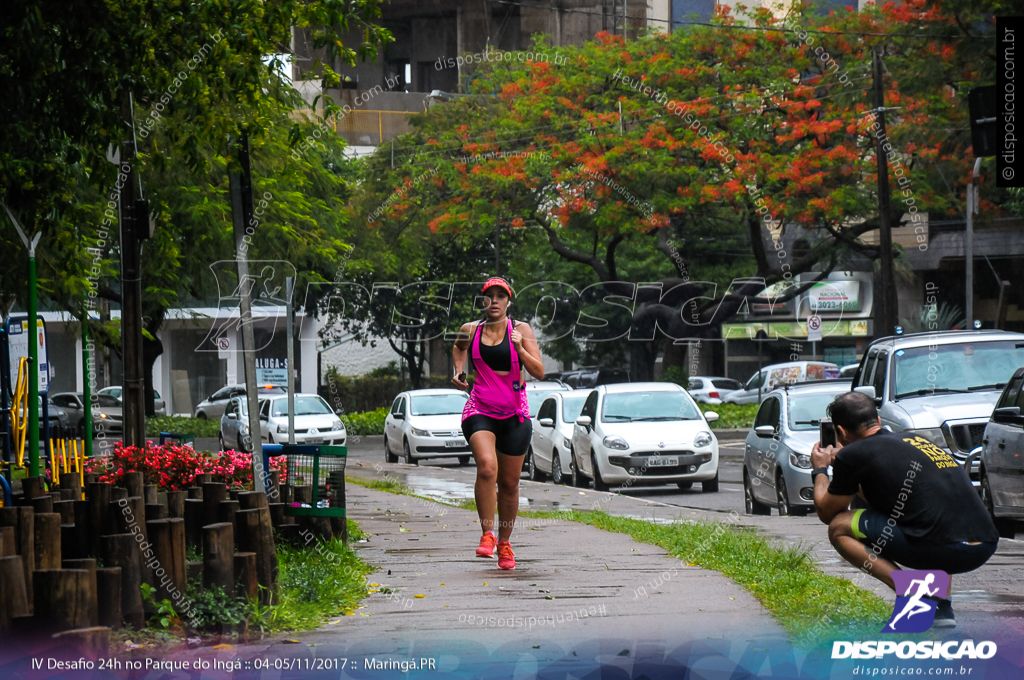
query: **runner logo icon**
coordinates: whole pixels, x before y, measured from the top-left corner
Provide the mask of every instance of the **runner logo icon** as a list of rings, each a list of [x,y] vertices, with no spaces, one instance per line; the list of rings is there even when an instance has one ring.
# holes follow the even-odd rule
[[[950,577],[946,572],[939,570],[897,570],[892,573],[897,595],[892,616],[881,632],[888,633],[920,633],[928,630],[934,622],[938,599],[945,599],[948,595]]]

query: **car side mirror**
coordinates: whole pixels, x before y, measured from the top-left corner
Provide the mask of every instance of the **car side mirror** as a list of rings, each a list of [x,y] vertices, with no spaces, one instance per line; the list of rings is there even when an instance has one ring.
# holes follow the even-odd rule
[[[997,408],[993,412],[991,418],[992,422],[1007,424],[1017,424],[1023,421],[1020,407],[1014,406],[1010,407]]]
[[[869,398],[874,399],[878,399],[873,385],[865,385],[861,386],[855,387],[853,391],[869,396]]]
[[[227,416],[228,419],[232,420],[236,420],[237,418],[237,414],[235,413],[229,413]]]
[[[403,420],[405,419],[405,415],[401,413],[395,413],[393,417],[397,420]]]
[[[705,420],[709,423],[715,422],[719,420],[719,414],[713,411],[708,411],[704,413]]]
[[[541,426],[548,427],[553,427],[554,423],[553,419],[549,418],[542,418],[537,421]]]
[[[258,418],[260,420],[268,420],[268,416],[264,414],[260,414]]]
[[[592,423],[592,419],[588,416],[581,416],[576,419],[575,424],[585,427],[590,427]]]
[[[754,431],[757,436],[763,438],[771,438],[775,436],[776,432],[774,426],[770,425],[763,425],[754,428]]]

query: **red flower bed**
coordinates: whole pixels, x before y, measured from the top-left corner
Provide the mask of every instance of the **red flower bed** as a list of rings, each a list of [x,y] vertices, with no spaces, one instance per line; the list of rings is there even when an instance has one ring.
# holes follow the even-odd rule
[[[144,484],[154,484],[166,490],[182,490],[194,485],[197,474],[212,473],[218,481],[224,480],[229,489],[239,489],[252,486],[251,454],[234,451],[225,452],[218,456],[207,452],[196,452],[192,448],[175,443],[148,446],[145,450],[132,446],[125,447],[119,441],[109,457],[87,459],[85,467],[86,473],[98,473],[102,482],[120,483],[127,472],[143,472]],[[281,483],[285,483],[286,463],[283,457],[270,458],[270,470],[279,470]]]

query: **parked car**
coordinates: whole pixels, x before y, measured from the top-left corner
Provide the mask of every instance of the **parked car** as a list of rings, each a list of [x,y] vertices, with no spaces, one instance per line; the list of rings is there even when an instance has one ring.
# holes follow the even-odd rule
[[[630,382],[629,372],[625,369],[617,368],[586,367],[561,374],[561,382],[574,389],[584,389],[596,387],[602,385],[626,383]]]
[[[245,384],[235,384],[223,387],[199,403],[195,410],[194,417],[201,419],[220,419],[229,400],[234,397],[246,394]],[[286,394],[287,390],[283,387],[268,385],[258,386],[258,397],[273,395]]]
[[[722,377],[694,376],[688,379],[688,392],[695,401],[710,404],[722,404],[722,398],[731,392],[742,389],[743,385],[738,381]]]
[[[70,416],[63,408],[53,403],[52,399],[47,399],[47,419],[50,438],[57,439],[69,437],[73,436],[74,432],[70,425]],[[42,395],[38,395],[38,416],[40,424],[42,424],[43,413],[42,410]]]
[[[114,398],[108,395],[94,394],[92,408],[93,431],[94,435],[100,432],[109,433],[122,432],[122,411],[120,403]],[[49,401],[64,410],[68,416],[70,432],[75,433],[79,436],[84,436],[84,412],[83,394],[78,392],[65,392],[53,394],[49,397]]]
[[[853,380],[854,390],[874,398],[883,424],[895,432],[906,432],[926,439],[942,449],[963,465],[975,448],[982,446],[985,431],[996,403],[1017,369],[1024,364],[1024,334],[993,330],[977,331],[947,331],[884,337],[871,343]],[[974,459],[969,473],[976,487],[980,487],[980,462]]]
[[[606,491],[611,484],[676,484],[682,489],[689,489],[695,481],[701,482],[703,492],[718,492],[719,444],[708,423],[718,419],[715,412],[702,413],[688,393],[679,384],[660,382],[644,382],[600,386],[590,392],[574,425],[570,455],[578,473],[593,480],[595,490]]]
[[[123,406],[122,394],[123,388],[119,386],[111,386],[99,390],[97,394],[106,395],[113,397]],[[166,415],[166,403],[159,394],[154,388],[154,415]]]
[[[347,434],[344,424],[323,398],[316,394],[296,393],[294,397],[294,431],[296,444],[320,444],[341,446],[346,444]],[[261,396],[259,417],[261,441],[273,444],[288,443],[288,399],[286,395]],[[243,401],[245,395],[238,397],[238,401]]]
[[[1024,388],[1024,367],[1017,370],[1001,394],[984,432],[980,457],[980,487],[981,497],[992,516],[1001,537],[1013,538],[1018,528],[1018,520],[1024,520]]]
[[[819,438],[820,419],[826,416],[826,409],[835,397],[850,390],[852,381],[828,380],[785,385],[769,393],[758,409],[754,424],[745,440],[743,476],[745,510],[747,514],[768,515],[772,507],[778,508],[779,515],[804,515],[813,509],[813,483],[811,477],[810,451]]]
[[[529,381],[525,383],[529,408],[529,412],[531,419],[535,416],[539,407],[546,397],[556,392],[563,391],[570,391],[571,388],[558,381],[545,381]]]
[[[416,465],[420,459],[457,456],[460,465],[467,465],[471,457],[471,450],[461,428],[462,414],[468,394],[460,390],[450,389],[423,389],[403,392],[397,396],[385,420],[384,431],[385,458],[387,462],[397,462],[400,451],[405,463]]]
[[[572,449],[571,440],[574,425],[590,392],[580,390],[553,391],[540,403],[534,418],[530,447],[524,465],[531,480],[541,480],[545,474],[556,484],[562,484],[569,480],[572,486],[585,487],[589,483],[579,472],[574,463],[570,453]]]
[[[220,419],[218,440],[221,451],[232,450],[247,452],[252,450],[252,441],[249,431],[247,400],[244,395],[232,397],[228,402]]]
[[[813,361],[801,361],[776,364],[765,367],[751,376],[741,389],[730,393],[723,398],[723,403],[746,404],[758,403],[778,386],[816,380],[834,379],[839,377],[839,367],[833,363]]]

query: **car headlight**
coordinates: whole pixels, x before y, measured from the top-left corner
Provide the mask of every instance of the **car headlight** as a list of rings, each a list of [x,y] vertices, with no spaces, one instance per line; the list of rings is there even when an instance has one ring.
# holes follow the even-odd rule
[[[605,436],[602,442],[606,448],[618,450],[625,450],[629,448],[628,444],[621,436],[615,435]]]
[[[430,436],[429,431],[424,430],[413,427],[412,426],[411,431],[415,436],[425,437]]]
[[[924,428],[922,429],[911,429],[906,431],[907,434],[921,437],[941,448],[948,448],[944,435],[941,428]]]
[[[344,426],[342,421],[339,420],[332,424],[331,430],[334,431],[344,430]]]
[[[567,449],[571,449],[571,440],[568,438],[563,437],[563,447]]]
[[[707,431],[700,431],[696,436],[694,440],[694,447],[704,447],[709,445],[713,442],[713,437],[711,433]]]
[[[101,419],[105,419],[109,417],[108,416],[106,413],[100,413],[99,416]]]
[[[794,452],[790,452],[789,458],[791,466],[796,468],[807,469],[811,469],[811,460],[809,454],[801,454]]]
[[[287,433],[288,431],[288,427],[287,423],[283,423],[278,425],[276,431],[278,433]]]

